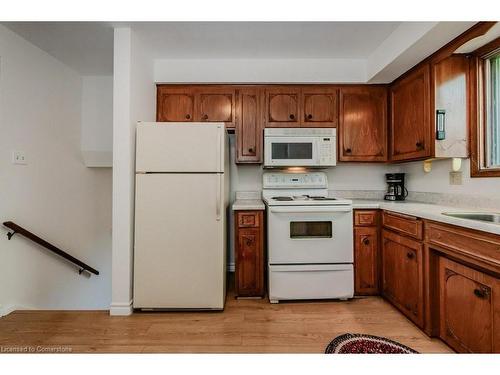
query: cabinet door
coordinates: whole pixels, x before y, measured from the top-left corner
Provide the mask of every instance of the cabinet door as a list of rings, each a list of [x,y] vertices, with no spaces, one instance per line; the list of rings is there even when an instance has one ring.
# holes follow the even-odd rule
[[[498,293],[500,285],[498,280],[483,273],[472,269],[445,258],[440,258],[439,263],[440,293],[440,337],[453,348],[459,352],[484,353],[500,352],[500,305]]]
[[[374,295],[378,294],[378,242],[377,227],[355,227],[354,232],[354,257],[355,263],[354,267],[355,275],[355,294],[360,295]]]
[[[382,235],[383,240],[382,253],[382,290],[385,297],[397,307],[410,319],[420,327],[423,327],[423,274],[422,251],[422,243],[385,230],[383,230]]]
[[[203,87],[198,89],[197,118],[198,121],[207,122],[225,122],[227,127],[234,127],[235,107],[235,91],[232,87]]]
[[[282,87],[278,87],[268,88],[266,91],[266,127],[300,127],[300,115],[301,111],[300,98],[300,88],[291,86],[290,87],[284,86]]]
[[[387,160],[387,89],[384,87],[353,87],[351,88],[341,88],[340,93],[339,140],[339,159],[342,161],[375,161],[379,162]]]
[[[236,281],[237,295],[242,297],[263,296],[263,254],[262,247],[261,228],[238,228],[236,260]]]
[[[195,96],[195,91],[192,87],[173,88],[161,86],[157,86],[157,121],[162,122],[190,122],[194,120]]]
[[[469,67],[469,60],[464,54],[450,56],[432,65],[433,88],[434,102],[433,129],[436,129],[437,110],[444,111],[445,121],[445,139],[435,141],[434,157],[460,157],[465,158],[469,156],[468,149],[468,118],[467,101],[468,93],[467,86]]]
[[[431,156],[431,140],[430,85],[430,68],[428,64],[425,64],[394,84],[390,87],[391,103],[391,160],[398,161],[423,158]]]
[[[325,88],[303,87],[301,95],[302,111],[301,126],[310,127],[337,127],[338,119],[338,90]]]
[[[263,113],[262,109],[263,99],[263,91],[259,88],[243,88],[238,90],[237,95],[236,128],[236,142],[237,146],[236,159],[236,163],[261,163],[262,159]]]

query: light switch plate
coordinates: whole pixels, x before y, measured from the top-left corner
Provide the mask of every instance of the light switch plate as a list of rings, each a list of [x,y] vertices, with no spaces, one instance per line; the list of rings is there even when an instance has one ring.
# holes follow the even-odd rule
[[[462,171],[450,171],[449,174],[449,181],[450,185],[462,185]]]
[[[12,154],[12,163],[14,164],[18,164],[23,165],[27,164],[26,156],[24,152],[20,151],[13,151]]]

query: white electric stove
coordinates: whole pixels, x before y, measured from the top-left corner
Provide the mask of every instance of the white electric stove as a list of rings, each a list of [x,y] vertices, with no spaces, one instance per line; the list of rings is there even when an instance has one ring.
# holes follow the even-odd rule
[[[353,262],[353,230],[352,201],[329,196],[327,176],[324,172],[298,173],[277,172],[279,173],[265,173],[263,177],[263,198],[267,207],[268,243],[269,298],[271,303],[277,303],[281,300],[314,299],[347,299],[353,297],[354,289]]]

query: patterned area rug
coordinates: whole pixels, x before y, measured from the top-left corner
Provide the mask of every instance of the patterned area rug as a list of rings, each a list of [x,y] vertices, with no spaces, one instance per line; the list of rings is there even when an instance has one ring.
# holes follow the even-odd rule
[[[327,354],[418,354],[418,352],[404,345],[386,338],[363,334],[353,334],[347,333],[337,337],[326,347],[325,352]]]

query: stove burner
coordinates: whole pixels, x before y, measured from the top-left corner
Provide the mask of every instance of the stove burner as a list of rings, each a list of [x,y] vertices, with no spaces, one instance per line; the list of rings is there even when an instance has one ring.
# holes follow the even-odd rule
[[[293,200],[307,200],[311,198],[307,195],[300,195],[298,196],[293,196]]]
[[[332,198],[320,196],[299,195],[301,196],[280,196],[272,197],[273,200],[280,201],[300,201],[304,200],[327,201],[333,201],[337,200],[336,198]]]

